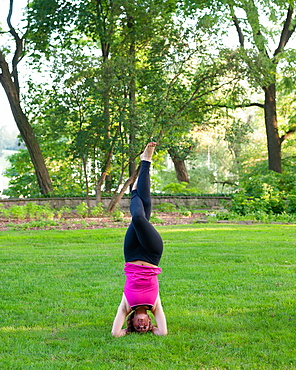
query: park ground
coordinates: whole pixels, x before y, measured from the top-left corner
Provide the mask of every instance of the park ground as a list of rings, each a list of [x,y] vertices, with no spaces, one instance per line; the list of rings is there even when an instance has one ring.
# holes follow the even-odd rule
[[[108,227],[95,229],[63,230],[9,230],[0,232],[0,344],[0,369],[34,369],[51,370],[60,369],[91,370],[95,369],[164,370],[296,370],[296,313],[295,309],[296,239],[296,226],[287,224],[234,224],[200,223],[194,224],[156,226],[164,239],[164,253],[161,261],[162,273],[159,277],[161,297],[168,323],[169,334],[164,337],[134,334],[121,338],[113,338],[110,332],[115,313],[121,298],[124,281],[122,245],[126,227]]]

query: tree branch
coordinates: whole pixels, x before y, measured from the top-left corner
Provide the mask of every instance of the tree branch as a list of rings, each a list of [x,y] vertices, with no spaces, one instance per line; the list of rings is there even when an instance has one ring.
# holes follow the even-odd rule
[[[240,46],[243,48],[244,48],[244,36],[242,30],[240,26],[239,21],[235,14],[232,5],[230,8],[232,18],[238,34]]]
[[[199,94],[196,93],[199,91],[199,85],[201,84],[202,80],[206,80],[208,77],[206,76],[200,81],[197,87],[193,92],[191,95],[191,97],[186,101],[174,115],[169,118],[171,119],[181,113],[191,102],[196,100],[206,95],[209,95],[214,92],[218,90],[222,87],[230,83],[230,81],[228,81],[217,86],[211,89],[205,91]],[[235,76],[232,81],[233,81],[237,78]]]
[[[14,82],[18,94],[19,96],[19,83],[17,66],[19,61],[20,61],[20,57],[23,50],[23,39],[19,37],[15,29],[12,25],[11,20],[13,8],[13,0],[10,0],[10,5],[8,14],[7,19],[7,23],[9,27],[9,31],[14,38],[16,43],[16,47],[14,55],[12,62],[12,75]]]
[[[240,104],[232,106],[219,104],[206,104],[207,106],[211,106],[223,108],[235,109],[238,108],[245,108],[249,107],[256,106],[260,108],[264,108],[264,104],[253,102],[255,103],[244,104]]]
[[[290,28],[292,20],[293,10],[294,10],[291,5],[290,5],[288,9],[287,14],[286,20],[285,20],[280,39],[279,44],[277,48],[274,53],[274,57],[275,56],[280,53],[287,43],[292,35],[296,28],[296,21],[294,25],[290,30]]]
[[[288,138],[290,136],[296,132],[296,127],[292,127],[292,128],[288,130],[285,134],[280,137],[280,142],[282,145],[282,142]]]

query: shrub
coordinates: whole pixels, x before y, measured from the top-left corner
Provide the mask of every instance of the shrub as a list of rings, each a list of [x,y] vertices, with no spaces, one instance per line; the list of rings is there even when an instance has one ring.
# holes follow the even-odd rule
[[[60,208],[61,209],[56,210],[55,214],[58,219],[62,219],[60,218],[64,217],[68,215],[71,215],[72,211],[72,209],[68,206],[64,206]]]
[[[159,204],[154,207],[156,209],[160,212],[174,212],[176,211],[176,207],[173,203],[165,202],[164,202]]]
[[[276,214],[280,214],[285,211],[286,205],[284,199],[280,197],[272,197],[268,199],[265,199],[266,207],[266,212],[269,213]]]
[[[265,211],[266,206],[265,202],[262,198],[258,198],[252,197],[247,196],[245,192],[239,192],[241,193],[237,193],[233,196],[232,201],[228,206],[227,208],[233,212],[238,214],[241,215],[246,215],[246,214],[258,211]]]
[[[10,214],[13,218],[19,219],[19,220],[27,218],[26,217],[26,208],[24,206],[14,205],[9,208]]]
[[[24,207],[27,214],[28,218],[32,219],[36,218],[39,218],[43,211],[43,207],[39,205],[34,202],[28,202]]]
[[[296,213],[296,195],[292,194],[293,195],[288,195],[286,198],[286,209],[287,213],[292,213],[292,214]]]
[[[77,213],[80,217],[84,218],[88,216],[89,208],[85,202],[81,202],[83,203],[78,204],[75,209],[76,209]]]
[[[41,212],[40,219],[53,220],[53,219],[55,215],[55,211],[51,208],[50,204],[47,203],[44,207],[41,207]]]
[[[49,203],[48,202],[45,206],[39,205],[34,202],[28,202],[24,207],[24,209],[28,218],[31,219],[43,220],[44,219],[51,220],[54,218],[55,212],[51,207]]]
[[[295,157],[291,156],[282,159],[283,171],[281,174],[275,172],[268,169],[268,165],[266,161],[258,163],[245,174],[241,179],[240,183],[240,187],[244,188],[246,192],[249,196],[259,197],[268,195],[272,197],[279,194],[292,194],[296,195],[296,174]]]
[[[9,209],[5,208],[3,204],[1,202],[0,205],[0,216],[1,216],[5,218],[9,218],[10,214],[10,213]]]
[[[182,209],[181,211],[181,215],[187,217],[191,217],[192,216],[192,212],[190,210]]]
[[[117,208],[111,215],[111,219],[116,222],[122,222],[124,217],[124,212]]]
[[[103,206],[102,202],[101,204],[100,202],[99,204],[91,209],[90,215],[94,217],[98,217],[103,216],[105,212]]]
[[[164,222],[159,216],[158,218],[158,214],[151,214],[150,220],[148,220],[152,223],[157,224],[162,224]]]
[[[175,183],[171,182],[163,187],[163,191],[166,193],[171,194],[182,194],[186,195],[191,194],[200,194],[200,192],[198,189],[194,188],[188,188],[188,183],[186,182]]]
[[[232,202],[226,207],[231,211],[240,215],[245,215],[254,213],[259,212],[264,212],[270,214],[280,214],[287,210],[287,204],[284,198],[279,195],[275,196],[271,196],[267,195],[258,198],[247,196],[245,192],[241,192],[236,194],[232,197]],[[291,199],[290,208],[294,210],[294,205],[296,208],[296,201],[292,196]]]

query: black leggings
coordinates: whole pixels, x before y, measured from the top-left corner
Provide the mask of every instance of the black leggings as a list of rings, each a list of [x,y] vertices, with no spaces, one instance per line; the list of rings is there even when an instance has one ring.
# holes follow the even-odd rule
[[[142,161],[140,173],[138,177],[137,189],[132,191],[132,195],[130,207],[130,211],[132,216],[132,221],[126,233],[124,243],[124,251],[125,261],[129,262],[137,260],[141,260],[158,266],[163,250],[163,244],[162,239],[159,234],[149,221],[151,212],[150,180],[150,176],[149,172],[150,166],[150,162],[146,161]]]

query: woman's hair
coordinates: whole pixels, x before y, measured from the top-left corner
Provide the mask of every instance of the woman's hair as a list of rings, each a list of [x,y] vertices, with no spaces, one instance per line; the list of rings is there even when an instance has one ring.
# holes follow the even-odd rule
[[[127,328],[126,333],[128,334],[132,332],[137,332],[137,331],[134,327],[133,323],[133,319],[136,311],[133,311],[127,318]],[[152,321],[149,315],[147,314],[149,321],[149,327],[147,331],[152,331],[153,327]]]

